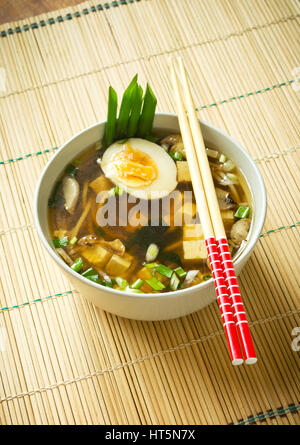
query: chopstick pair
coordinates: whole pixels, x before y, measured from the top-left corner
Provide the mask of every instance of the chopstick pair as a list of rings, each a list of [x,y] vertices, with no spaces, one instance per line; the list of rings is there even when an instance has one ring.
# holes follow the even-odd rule
[[[213,180],[200,127],[187,78],[186,72],[181,57],[177,57],[178,67],[181,82],[178,81],[174,59],[171,59],[171,75],[175,95],[179,124],[188,162],[196,203],[202,226],[216,291],[223,324],[228,343],[231,360],[233,365],[241,365],[245,359],[246,364],[254,364],[257,360],[246,315],[232,261],[228,243],[215,191]]]

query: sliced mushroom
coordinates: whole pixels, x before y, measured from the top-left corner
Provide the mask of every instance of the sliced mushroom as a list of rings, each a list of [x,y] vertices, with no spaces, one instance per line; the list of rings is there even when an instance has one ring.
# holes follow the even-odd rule
[[[212,176],[219,185],[227,186],[228,185],[234,184],[238,184],[238,179],[235,174],[231,173],[225,173],[224,171],[220,170],[219,166],[217,167],[211,165]]]
[[[87,245],[91,246],[95,244],[98,244],[100,240],[99,239],[96,235],[87,235],[83,237],[78,240],[77,245]]]
[[[65,201],[65,208],[70,214],[74,213],[75,208],[78,201],[80,189],[79,185],[76,179],[72,177],[68,176],[66,176],[63,180],[63,194]]]
[[[55,249],[56,251],[69,266],[71,266],[73,264],[73,260],[71,258],[65,251],[63,248],[57,248]]]
[[[227,191],[216,187],[216,193],[220,209],[223,210],[232,209],[234,206],[235,208],[236,202],[230,197],[230,193]]]
[[[250,220],[248,219],[241,219],[239,220],[233,224],[232,229],[231,227],[230,237],[233,242],[235,246],[240,246],[242,242],[242,241],[246,239],[249,231],[250,224]]]
[[[101,239],[100,244],[108,250],[115,254],[120,255],[118,256],[123,256],[125,252],[125,246],[121,241],[120,239],[116,239],[110,242],[102,240]]]
[[[168,145],[170,146],[176,144],[180,142],[182,142],[182,138],[180,134],[172,134],[163,138],[160,142],[162,144]]]

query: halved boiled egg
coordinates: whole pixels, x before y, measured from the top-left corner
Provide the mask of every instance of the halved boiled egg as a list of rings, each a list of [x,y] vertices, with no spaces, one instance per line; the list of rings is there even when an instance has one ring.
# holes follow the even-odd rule
[[[177,170],[175,162],[161,146],[147,140],[138,138],[131,138],[122,144],[117,142],[108,147],[104,153],[102,159],[98,161],[106,177],[110,179],[115,184],[121,187],[128,193],[140,199],[158,199],[168,195],[177,187]]]

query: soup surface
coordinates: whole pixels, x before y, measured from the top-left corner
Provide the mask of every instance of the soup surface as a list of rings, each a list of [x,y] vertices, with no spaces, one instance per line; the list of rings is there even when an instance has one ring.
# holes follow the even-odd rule
[[[139,293],[167,292],[189,287],[212,278],[202,229],[197,214],[189,171],[181,136],[177,134],[169,134],[154,142],[134,138],[117,142],[104,151],[98,143],[89,148],[69,165],[57,183],[49,201],[49,223],[56,251],[72,269],[92,281],[116,289]],[[244,177],[235,164],[217,149],[207,148],[209,160],[223,221],[233,257],[247,237],[251,220],[251,196]]]

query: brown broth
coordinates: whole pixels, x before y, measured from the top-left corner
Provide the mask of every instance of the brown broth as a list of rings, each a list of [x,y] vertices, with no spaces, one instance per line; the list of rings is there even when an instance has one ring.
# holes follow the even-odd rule
[[[137,228],[132,226],[126,221],[125,225],[120,226],[121,216],[117,214],[117,226],[99,227],[96,217],[99,206],[96,202],[96,193],[89,185],[103,173],[96,161],[101,153],[98,145],[94,145],[83,152],[76,160],[77,173],[75,177],[79,184],[80,190],[79,198],[74,212],[70,214],[65,208],[60,187],[59,198],[54,208],[49,208],[49,223],[53,239],[59,239],[67,236],[69,241],[76,236],[77,240],[73,245],[62,246],[71,264],[79,258],[84,262],[80,273],[91,267],[99,277],[100,282],[115,288],[120,288],[120,284],[115,282],[116,275],[126,279],[130,285],[138,278],[145,280],[155,276],[164,284],[165,288],[159,291],[170,291],[168,278],[158,273],[156,268],[151,269],[145,268],[145,257],[148,246],[152,243],[159,245],[159,253],[154,262],[164,265],[172,269],[182,266],[185,272],[198,270],[199,272],[190,283],[181,278],[179,286],[189,287],[212,277],[207,258],[190,260],[186,259],[183,253],[183,226],[171,226],[164,226],[161,219],[159,226],[145,225]],[[241,245],[234,244],[230,237],[233,224],[238,220],[233,216],[240,204],[244,204],[250,207],[249,222],[251,217],[251,202],[249,202],[250,193],[245,180],[237,167],[230,171],[238,177],[238,184],[226,186],[215,183],[218,188],[229,193],[231,198],[237,203],[227,210],[229,219],[223,218],[225,229],[234,255]],[[113,254],[119,262],[129,262],[131,266],[122,273],[114,275],[113,265],[108,269]],[[91,259],[99,248],[102,256],[103,251],[108,252],[106,261],[100,266]],[[177,192],[192,191],[191,182],[178,183]],[[117,239],[125,246],[125,254],[114,249],[110,243]],[[113,197],[119,205],[121,199],[130,208],[137,204],[128,204],[127,200],[128,196],[125,192],[122,196]],[[223,165],[216,159],[210,159],[211,169],[219,169]],[[145,282],[140,290],[144,292],[156,292]],[[78,230],[78,223],[88,205],[90,205],[88,214],[82,221]],[[105,178],[105,189],[111,189],[116,186],[109,180]],[[79,245],[84,242],[83,237],[88,237],[85,245]],[[193,239],[189,241],[199,241]],[[88,251],[92,255],[87,255]]]

